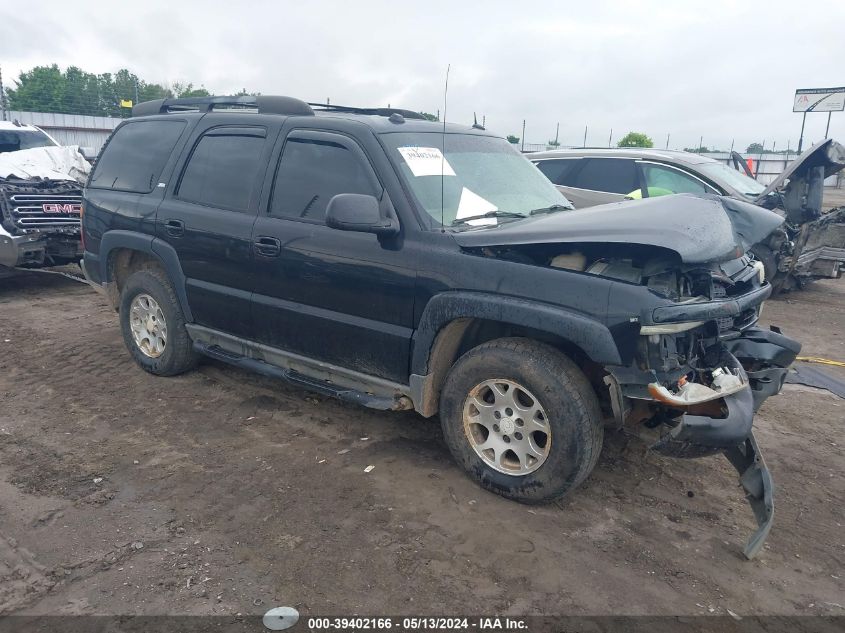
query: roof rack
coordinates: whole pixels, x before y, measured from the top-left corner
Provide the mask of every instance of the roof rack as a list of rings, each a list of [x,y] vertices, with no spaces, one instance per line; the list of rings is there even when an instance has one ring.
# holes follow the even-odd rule
[[[209,112],[217,109],[256,110],[263,114],[279,114],[313,116],[314,112],[308,104],[298,99],[284,96],[257,95],[259,96],[223,96],[159,99],[136,104],[131,111],[133,117],[182,112]]]
[[[367,115],[373,115],[389,117],[394,114],[402,115],[405,119],[420,119],[425,120],[425,117],[420,113],[405,109],[393,108],[365,108],[332,104],[309,102],[307,105],[322,111],[333,112],[340,112]]]

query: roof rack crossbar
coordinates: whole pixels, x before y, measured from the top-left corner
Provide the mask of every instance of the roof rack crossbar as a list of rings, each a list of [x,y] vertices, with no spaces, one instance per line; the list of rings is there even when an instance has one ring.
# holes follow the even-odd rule
[[[396,108],[366,108],[333,104],[309,102],[308,105],[319,110],[352,113],[366,115],[389,116],[393,114],[399,114],[408,119],[417,119],[426,120],[422,114],[411,110]]]
[[[298,99],[282,96],[260,95],[256,96],[221,96],[159,99],[140,103],[134,106],[132,110],[132,117],[183,112],[209,112],[227,106],[237,109],[242,108],[253,108],[264,114],[277,114],[313,116],[314,112],[308,104]]]

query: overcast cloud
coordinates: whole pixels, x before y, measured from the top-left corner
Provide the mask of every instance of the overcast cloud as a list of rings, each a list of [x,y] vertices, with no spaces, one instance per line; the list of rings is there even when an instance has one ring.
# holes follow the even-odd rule
[[[606,145],[612,127],[614,141],[632,129],[648,133],[661,148],[671,133],[670,147],[696,146],[701,135],[706,146],[745,148],[752,141],[796,147],[802,117],[790,111],[795,88],[845,86],[845,3],[840,0],[807,2],[730,2],[723,0],[700,2],[457,2],[308,1],[242,2],[131,2],[68,1],[4,4],[0,9],[0,64],[7,85],[22,71],[41,64],[75,65],[92,72],[112,72],[124,66],[150,82],[191,81],[219,94],[241,89],[351,105],[390,105],[432,112],[442,109],[445,68],[451,63],[448,120],[471,123],[474,111],[497,133],[521,135],[522,120],[527,119],[526,141],[540,143],[552,138],[559,121],[561,144],[582,144],[586,124],[589,145]],[[823,138],[827,115],[809,114],[805,142]],[[830,135],[845,140],[845,113],[834,113]]]

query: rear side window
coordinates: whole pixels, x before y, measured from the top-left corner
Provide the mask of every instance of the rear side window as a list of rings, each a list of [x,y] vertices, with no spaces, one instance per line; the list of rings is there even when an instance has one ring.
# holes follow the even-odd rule
[[[180,199],[218,208],[239,211],[247,211],[250,206],[250,200],[254,190],[265,140],[263,136],[254,136],[217,133],[203,136],[196,146],[183,173],[177,195]]]
[[[118,128],[108,143],[99,159],[88,184],[89,187],[112,189],[140,193],[149,193],[155,188],[162,171],[180,136],[186,125],[185,121],[171,120],[129,122]]]
[[[542,160],[536,163],[539,170],[554,184],[564,186],[570,186],[574,185],[574,176],[581,161],[574,158],[572,159],[558,159]]]
[[[576,187],[588,190],[626,195],[640,188],[634,161],[630,159],[606,158],[592,158],[586,160],[577,177]]]
[[[327,205],[333,196],[343,193],[378,195],[369,176],[369,166],[357,155],[343,144],[322,140],[289,137],[286,141],[276,177],[270,211],[271,216],[302,219],[324,222]]]

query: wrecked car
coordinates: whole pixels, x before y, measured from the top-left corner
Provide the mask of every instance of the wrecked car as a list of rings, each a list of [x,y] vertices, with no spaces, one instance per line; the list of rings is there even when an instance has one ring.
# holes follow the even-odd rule
[[[688,152],[633,148],[556,150],[531,154],[528,158],[580,209],[625,199],[655,197],[680,193],[714,194],[725,195],[770,209],[784,217],[785,222],[753,248],[753,253],[765,265],[767,276],[775,291],[801,287],[814,279],[840,277],[845,267],[845,208],[822,214],[823,180],[845,168],[845,147],[829,138],[808,149],[767,187],[756,181],[741,156],[733,152],[733,165],[744,172],[711,158]]]
[[[82,186],[90,170],[90,164],[76,146],[62,147],[46,133],[36,127],[0,121],[0,270],[7,272],[15,268],[37,268],[78,262],[82,252],[80,237],[80,223]]]
[[[482,129],[429,122],[412,111],[308,104],[288,97],[257,96],[162,100],[139,104],[109,139],[84,191],[84,274],[116,307],[124,341],[133,360],[152,375],[171,376],[190,370],[203,355],[347,401],[381,410],[414,410],[424,417],[439,415],[446,443],[457,463],[484,488],[520,502],[543,503],[560,497],[584,482],[598,461],[606,425],[652,428],[655,452],[682,458],[724,454],[736,469],[759,526],[744,552],[757,554],[773,522],[772,482],[751,429],[756,409],[779,389],[801,345],[779,332],[756,327],[761,305],[771,292],[762,264],[747,253],[750,247],[782,224],[784,218],[752,204],[724,197],[671,196],[574,212],[567,199],[504,139]]]

